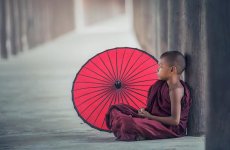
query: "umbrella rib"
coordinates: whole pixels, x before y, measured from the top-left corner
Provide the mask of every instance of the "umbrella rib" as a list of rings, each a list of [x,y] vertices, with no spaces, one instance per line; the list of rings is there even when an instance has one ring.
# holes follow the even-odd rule
[[[117,93],[118,97],[117,95],[118,99],[118,102],[119,104],[121,100],[120,91]]]
[[[112,65],[111,59],[109,55],[108,51],[106,52],[110,62],[110,64],[112,68],[112,70],[114,74],[115,79],[116,81],[116,75],[114,69],[114,67]]]
[[[134,90],[144,91],[148,92],[148,90],[144,90],[136,88],[134,88],[129,86],[125,88],[135,89]]]
[[[105,82],[106,83],[108,83],[103,80],[100,80],[100,79],[88,76],[83,74],[79,74],[79,76],[83,76],[94,79]]]
[[[124,56],[126,52],[124,49],[124,51],[121,63],[121,69],[119,75],[120,76],[121,76],[122,67],[122,63],[124,59]],[[120,81],[120,77],[119,78]]]
[[[90,106],[94,103],[96,102],[104,96],[108,94],[108,93],[104,94],[102,96],[95,100],[91,103],[87,106]],[[89,107],[85,108],[81,113],[84,113],[86,109],[87,110]],[[111,89],[110,88],[110,90],[111,90]]]
[[[105,120],[104,118],[101,128],[102,128],[104,124]],[[112,99],[109,106],[111,106],[113,101]],[[114,95],[113,95],[114,97],[116,96]],[[115,105],[115,102],[114,103]]]
[[[94,123],[96,122],[99,116],[106,105],[109,101],[107,100],[105,104],[103,106],[95,120]],[[110,92],[109,99],[113,96],[112,93],[113,92]]]
[[[101,58],[99,54],[99,57],[101,61],[106,68],[109,73],[110,73],[111,77],[113,77],[113,75],[108,68],[105,63]],[[115,79],[115,78],[112,79],[114,83]]]
[[[111,89],[110,92],[110,93],[106,95],[106,96],[94,109],[89,115],[86,119],[87,120],[91,117],[94,112],[100,107],[98,106],[101,106],[104,101],[111,95],[112,91]],[[105,103],[106,104],[108,101]]]
[[[126,74],[126,78],[123,79],[126,80],[127,80],[127,78],[129,79],[132,74],[135,73],[136,69],[137,70],[147,62],[152,59],[150,58],[147,59],[142,63],[139,65],[134,69],[133,70],[132,72],[127,75]],[[158,64],[157,63],[153,65],[150,66],[154,66]]]
[[[130,105],[127,99],[126,98],[125,94],[124,96],[124,91],[121,91],[121,95],[125,98],[124,99],[127,103],[128,104]],[[123,99],[121,100],[123,101]],[[123,103],[124,103],[125,102],[123,102]]]
[[[156,65],[157,64],[153,65],[152,65],[142,70],[131,76],[129,74],[129,78],[128,76],[125,80],[129,80],[129,79],[134,77],[140,73],[144,72],[143,71],[147,70],[152,67]],[[158,72],[154,72],[152,73],[156,73]]]
[[[132,84],[126,84],[129,86],[134,84],[131,83],[137,83],[149,81],[157,80],[159,79],[148,79],[150,80],[145,80],[134,82],[130,83]]]
[[[127,90],[137,94],[146,98],[146,96],[135,91],[130,88],[128,88],[126,87]],[[129,94],[131,94],[130,92]]]
[[[106,84],[94,82],[74,82],[78,84],[81,83],[90,83],[94,84],[107,85],[112,85],[110,84]]]
[[[121,79],[123,79],[123,76],[130,61],[134,53],[134,50],[131,55],[132,56],[130,56],[125,68],[123,73],[121,75]]]
[[[137,92],[132,90],[132,89],[126,87],[126,89],[132,92],[137,94],[146,98],[146,96]]]
[[[126,80],[126,83],[129,83],[131,81],[144,77],[151,74],[155,74],[155,72],[151,72],[151,73],[146,74],[136,78],[131,79],[133,80],[128,79],[130,80]]]
[[[126,74],[126,75],[125,74],[121,80],[123,80],[123,78],[124,78],[134,66],[143,55],[143,53],[141,53],[141,54],[138,58],[132,65],[129,69],[127,73]]]
[[[97,86],[95,87],[88,87],[76,89],[74,91],[78,90],[82,90],[92,88],[102,88],[100,87],[105,88],[112,87],[110,86]]]
[[[115,103],[117,100],[117,104],[121,103],[120,102],[119,96],[119,92],[116,92],[116,99]]]
[[[134,104],[138,107],[139,107],[132,99],[132,97],[131,99],[129,95],[131,94],[129,93],[125,91],[124,90],[124,94],[126,94],[126,95],[133,103]],[[129,103],[129,105],[130,105],[130,104]]]
[[[146,84],[142,85],[137,85],[129,84],[126,86],[151,86],[153,84],[149,85]]]
[[[115,93],[115,97],[114,104],[116,103],[117,99],[117,93]]]
[[[131,76],[131,74],[124,79],[127,80],[128,80],[134,77],[140,73],[142,73],[144,71],[148,70],[150,68],[155,66],[157,64],[153,64],[155,65],[152,65],[142,70]],[[152,73],[158,73],[156,72],[158,71],[154,72]]]
[[[104,73],[107,77],[111,79],[112,83],[113,82],[115,81],[106,73],[99,67],[98,68],[98,64],[97,66],[93,61],[91,61],[94,65]],[[100,57],[99,56],[99,58],[100,58]]]
[[[86,102],[87,102],[91,99],[97,97],[99,95],[101,95],[108,92],[110,89],[109,89],[104,90],[103,88],[103,92],[98,93],[98,94],[91,97],[85,100],[78,105],[79,107]],[[84,95],[88,95],[89,93],[93,93],[91,92],[85,94]],[[80,97],[83,97],[83,94],[82,96]],[[80,98],[79,96],[78,98]]]
[[[124,103],[122,96],[122,91],[120,91],[119,94],[120,99],[121,103]]]
[[[109,79],[105,76],[103,76],[92,70],[86,67],[83,68],[85,68],[96,74],[100,76],[108,81],[112,82],[110,81],[113,81]]]
[[[116,52],[116,68],[117,80],[118,78],[118,65],[117,60],[118,62],[117,57],[117,49]]]
[[[126,77],[130,75],[136,70],[138,69],[136,68],[138,68],[149,60],[151,60],[151,58],[146,59],[143,63],[142,63],[138,65],[134,70],[133,68],[133,71],[127,75],[126,76]],[[124,79],[123,78],[123,80],[124,80]]]
[[[128,92],[127,93],[127,94],[133,97],[144,105],[145,105],[145,103],[141,101],[141,100],[137,98],[132,94]],[[138,107],[140,106],[135,105]],[[129,99],[133,100],[131,98]],[[132,102],[133,102],[134,101],[132,101]]]
[[[103,127],[105,120],[104,118],[101,128],[103,128]]]
[[[103,91],[107,89],[101,89],[99,90],[91,91],[82,95],[79,97],[77,98],[80,98],[84,96],[89,94],[90,93],[94,93],[99,91]],[[75,91],[77,90],[73,90],[71,91]]]

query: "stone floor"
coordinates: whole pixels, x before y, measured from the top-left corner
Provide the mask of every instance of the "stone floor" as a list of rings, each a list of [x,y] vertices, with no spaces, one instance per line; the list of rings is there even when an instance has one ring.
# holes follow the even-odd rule
[[[133,33],[128,30],[118,30],[115,32],[91,33],[84,34],[70,33],[51,42],[30,50],[26,51],[21,54],[6,61],[2,60],[0,63],[0,149],[15,149],[19,150],[30,149],[34,150],[39,149],[44,149],[48,150],[53,149],[57,150],[65,149],[89,150],[106,149],[110,150],[121,149],[133,150],[138,149],[155,150],[172,150],[176,149],[183,150],[204,150],[205,137],[186,137],[171,139],[156,140],[132,142],[127,142],[115,141],[113,134],[99,131],[90,127],[81,120],[77,115],[72,103],[71,94],[72,83],[76,74],[82,65],[90,58],[96,54],[104,50],[115,47],[133,47],[140,48]]]

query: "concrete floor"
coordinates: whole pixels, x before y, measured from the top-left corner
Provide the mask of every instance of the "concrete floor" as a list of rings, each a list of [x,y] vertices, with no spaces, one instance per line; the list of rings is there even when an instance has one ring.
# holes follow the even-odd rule
[[[72,83],[76,74],[82,65],[90,58],[96,54],[104,50],[115,47],[133,47],[140,48],[133,33],[128,30],[119,30],[115,32],[93,33],[82,34],[70,33],[49,43],[30,50],[8,60],[0,62],[0,149],[15,149],[19,150],[30,149],[45,149],[49,150],[52,149],[58,150],[65,149],[89,150],[104,149],[112,150],[119,149],[128,149],[133,150],[137,149],[156,150],[172,150],[176,149],[183,150],[203,150],[205,137],[186,137],[171,139],[131,142],[127,142],[115,141],[113,134],[99,131],[90,127],[81,120],[74,109],[71,98],[71,93]]]

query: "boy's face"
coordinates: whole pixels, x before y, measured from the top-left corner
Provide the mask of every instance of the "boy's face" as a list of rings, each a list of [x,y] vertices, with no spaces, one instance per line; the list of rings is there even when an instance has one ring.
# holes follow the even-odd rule
[[[157,73],[160,80],[167,80],[172,74],[172,67],[169,66],[166,61],[165,58],[161,58],[158,63],[159,67],[158,69],[158,73]]]

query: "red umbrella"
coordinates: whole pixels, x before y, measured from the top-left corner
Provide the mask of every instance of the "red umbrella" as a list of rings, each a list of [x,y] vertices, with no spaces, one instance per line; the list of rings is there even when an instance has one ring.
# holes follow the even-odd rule
[[[77,74],[74,80],[72,90],[72,98],[75,109],[80,117],[88,124],[94,128],[98,129],[102,131],[109,131],[106,125],[105,120],[105,115],[111,105],[116,104],[122,103],[130,105],[137,109],[147,106],[146,105],[147,96],[150,85],[154,84],[158,79],[157,73],[158,65],[157,60],[152,56],[144,51],[140,50],[136,48],[124,47],[119,47],[111,49],[102,52],[93,57],[85,63]]]

